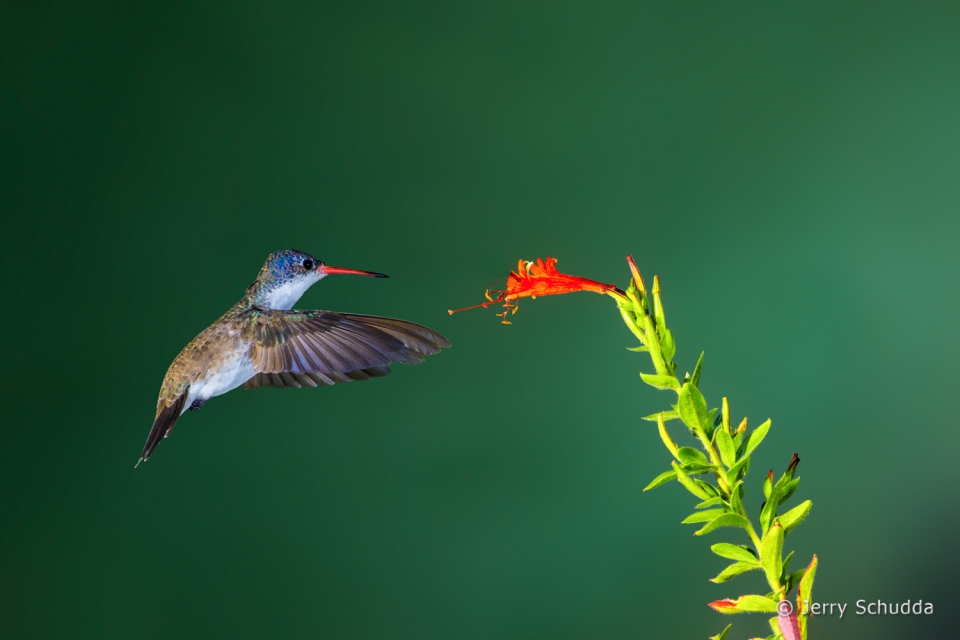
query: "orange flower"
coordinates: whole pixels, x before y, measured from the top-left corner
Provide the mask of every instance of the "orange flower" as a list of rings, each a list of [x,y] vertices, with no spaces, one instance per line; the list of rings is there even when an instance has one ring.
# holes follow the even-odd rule
[[[520,260],[516,271],[511,271],[507,279],[506,288],[486,292],[487,302],[460,309],[447,311],[451,314],[468,309],[485,308],[501,302],[506,310],[498,315],[502,317],[504,324],[510,324],[506,319],[507,313],[515,313],[517,309],[516,301],[521,298],[570,293],[580,291],[590,291],[601,294],[622,293],[615,285],[601,283],[586,278],[560,273],[555,266],[557,259],[548,256],[546,263],[538,258],[536,262],[527,262]]]

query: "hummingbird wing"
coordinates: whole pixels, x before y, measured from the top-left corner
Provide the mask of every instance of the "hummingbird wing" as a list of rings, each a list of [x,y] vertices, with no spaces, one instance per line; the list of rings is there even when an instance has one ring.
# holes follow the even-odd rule
[[[442,335],[424,326],[398,319],[323,311],[274,310],[260,315],[254,327],[254,344],[251,355],[254,368],[258,373],[244,384],[244,388],[258,388],[262,386],[293,387],[327,385],[384,376],[390,373],[389,365],[395,363],[418,364],[428,355],[434,354],[451,345]]]

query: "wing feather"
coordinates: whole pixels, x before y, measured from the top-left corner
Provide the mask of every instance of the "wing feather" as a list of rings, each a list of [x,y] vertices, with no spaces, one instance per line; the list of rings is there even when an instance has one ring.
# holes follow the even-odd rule
[[[245,388],[323,386],[384,376],[390,373],[389,365],[395,363],[416,364],[422,362],[425,356],[434,354],[451,345],[442,335],[424,326],[397,319],[322,311],[287,311],[276,310],[258,315],[253,331],[255,337],[251,357],[257,374],[244,384]]]

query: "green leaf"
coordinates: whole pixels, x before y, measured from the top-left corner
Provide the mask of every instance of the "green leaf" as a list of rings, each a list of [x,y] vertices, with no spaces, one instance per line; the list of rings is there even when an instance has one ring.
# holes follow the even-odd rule
[[[752,563],[759,566],[757,558],[747,547],[726,543],[718,543],[711,546],[711,550],[717,555],[724,558],[741,562]]]
[[[646,374],[641,372],[640,377],[646,384],[662,390],[680,390],[680,385],[675,376],[666,375]]]
[[[710,606],[720,613],[728,614],[752,612],[761,612],[776,613],[777,602],[770,598],[758,595],[744,595],[735,600],[727,599],[710,603]]]
[[[754,430],[749,436],[744,454],[744,457],[750,455],[762,441],[768,432],[771,425],[771,420],[768,419]]]
[[[739,514],[729,513],[724,513],[710,522],[705,526],[694,533],[698,536],[705,535],[721,527],[733,526],[748,529],[750,525],[748,520]]]
[[[729,624],[725,629],[718,634],[709,638],[709,640],[726,640],[727,635],[733,624]]]
[[[678,457],[682,464],[692,463],[709,464],[709,463],[705,455],[700,451],[691,447],[682,447],[678,449]]]
[[[658,416],[662,415],[663,421],[668,421],[680,418],[679,413],[675,410],[670,410],[672,411],[661,412],[644,416],[642,420],[654,422],[658,422]]]
[[[773,630],[773,634],[767,637],[767,639],[772,640],[784,640],[784,636],[783,636],[779,627],[779,616],[773,618],[767,619],[771,629]]]
[[[725,503],[721,497],[714,497],[699,503],[694,508],[701,509],[720,505]]]
[[[693,478],[694,482],[704,491],[711,497],[720,496],[718,488],[698,478]]]
[[[786,592],[790,592],[797,584],[805,571],[805,567],[790,574],[786,577],[784,581],[784,585]]]
[[[766,573],[768,581],[771,585],[779,584],[783,569],[782,556],[784,532],[782,527],[778,524],[774,524],[762,539],[760,552],[761,558],[761,563]]]
[[[698,360],[693,373],[690,380],[692,385],[698,388],[700,378],[703,361],[705,352],[701,352],[701,354]]]
[[[745,440],[743,436],[743,433],[736,429],[733,433],[733,441],[737,449],[737,457],[739,458],[742,454],[745,447]]]
[[[660,334],[661,340],[661,353],[664,360],[669,366],[676,352],[676,345],[671,331],[665,327],[663,327]]]
[[[812,501],[808,500],[779,516],[776,521],[782,526],[785,535],[787,534],[804,520],[810,512],[812,505]]]
[[[727,478],[728,484],[733,484],[740,478],[742,470],[749,465],[750,456],[745,456],[738,461],[733,467],[731,467],[727,473]]]
[[[731,488],[730,508],[735,513],[745,514],[742,504],[742,499],[744,492],[742,481],[737,481]]]
[[[696,432],[705,435],[710,432],[710,427],[707,407],[705,399],[700,391],[693,385],[688,382],[683,385],[680,391],[678,405],[681,418],[685,424]]]
[[[691,462],[682,465],[683,470],[689,474],[694,475],[701,475],[711,473],[717,470],[716,466],[708,463],[706,464],[698,462]]]
[[[736,461],[736,450],[732,438],[722,427],[715,430],[715,437],[721,460],[728,468],[734,465]]]
[[[713,496],[710,495],[694,482],[694,481],[675,461],[672,462],[672,466],[679,482],[689,491],[694,495],[702,500],[705,500]]]
[[[762,535],[766,534],[773,522],[776,516],[777,494],[776,487],[775,487],[769,500],[764,503],[760,513],[759,520],[761,525]]]
[[[779,503],[782,504],[788,500],[793,494],[799,484],[800,478],[796,478],[788,482],[784,485],[780,493]]]
[[[677,473],[674,471],[668,471],[659,475],[642,490],[646,491],[660,486],[677,478]]]
[[[791,560],[794,555],[794,551],[791,551],[785,558],[783,562],[783,570],[785,573],[788,569]],[[785,534],[786,536],[786,532],[785,530]]]
[[[709,522],[727,512],[723,509],[711,509],[709,510],[695,512],[683,520],[680,524],[689,524],[705,522]]]
[[[806,624],[808,615],[803,612],[810,610],[804,603],[812,602],[811,597],[814,579],[818,562],[816,554],[814,555],[812,561],[805,570],[799,584],[797,595],[798,613],[797,617],[802,639],[806,640],[807,636]]]
[[[756,562],[737,562],[727,567],[714,578],[710,579],[711,582],[718,583],[724,582],[737,575],[753,570],[757,570],[761,568]]]
[[[637,352],[647,352],[649,351],[649,347],[645,346],[639,346],[637,347],[631,348],[627,348],[628,351]]]

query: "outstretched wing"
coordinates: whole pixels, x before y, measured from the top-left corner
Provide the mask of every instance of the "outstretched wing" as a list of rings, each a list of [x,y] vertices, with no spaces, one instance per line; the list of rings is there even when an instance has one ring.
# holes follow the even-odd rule
[[[254,368],[258,373],[244,384],[244,388],[258,388],[262,386],[293,387],[327,385],[389,375],[391,363],[419,364],[428,355],[434,354],[451,345],[442,335],[424,326],[402,320],[372,316],[321,311],[274,310],[260,315],[253,328],[254,345],[251,354]]]

